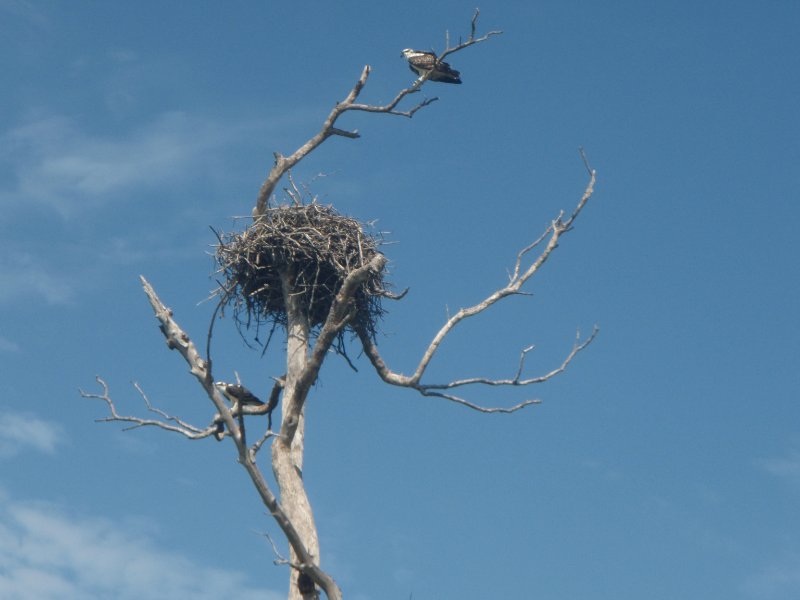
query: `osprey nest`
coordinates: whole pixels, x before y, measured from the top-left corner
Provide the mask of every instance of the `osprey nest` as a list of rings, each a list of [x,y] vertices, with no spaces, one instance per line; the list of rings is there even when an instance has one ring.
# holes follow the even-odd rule
[[[239,329],[255,326],[257,342],[259,329],[265,325],[273,328],[287,325],[287,313],[283,289],[283,278],[294,273],[293,293],[299,296],[300,309],[305,313],[313,330],[324,323],[337,293],[348,274],[367,263],[378,254],[379,238],[365,231],[360,221],[337,214],[332,207],[313,204],[273,207],[242,232],[220,235],[215,257],[224,280],[217,291],[223,305],[232,308],[234,318]],[[370,273],[368,278],[357,290],[353,298],[356,314],[351,324],[361,326],[374,338],[377,320],[384,314],[380,298],[389,295],[383,271]],[[340,332],[339,347],[343,343]]]

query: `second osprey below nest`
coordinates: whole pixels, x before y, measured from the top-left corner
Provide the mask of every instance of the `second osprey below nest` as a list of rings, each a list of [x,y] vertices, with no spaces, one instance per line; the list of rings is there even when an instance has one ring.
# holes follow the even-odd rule
[[[460,73],[450,67],[448,63],[438,60],[436,54],[432,52],[419,51],[411,49],[404,49],[401,54],[408,60],[410,69],[417,74],[420,78],[431,72],[428,80],[446,83],[457,84],[461,84]]]
[[[239,384],[230,384],[223,382],[216,382],[215,384],[232,403],[238,402],[243,405],[252,406],[260,406],[264,404],[264,402],[258,399],[251,391]]]

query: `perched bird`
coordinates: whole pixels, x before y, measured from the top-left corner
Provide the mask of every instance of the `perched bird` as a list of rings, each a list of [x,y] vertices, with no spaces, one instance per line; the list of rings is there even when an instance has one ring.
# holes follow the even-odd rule
[[[234,416],[238,416],[241,420],[244,412],[243,406],[259,407],[266,405],[246,388],[240,384],[232,384],[221,381],[213,383],[233,405]],[[218,413],[215,417],[214,423],[216,427],[214,431],[214,436],[219,442],[225,437],[225,424],[223,419]],[[271,413],[274,406],[267,408],[271,425]]]
[[[309,575],[305,573],[299,573],[297,582],[298,584],[298,590],[303,596],[314,593],[316,590],[315,585],[313,581]]]
[[[233,403],[237,402],[241,404],[241,405],[258,406],[264,405],[264,402],[259,399],[245,387],[239,384],[231,384],[223,382],[216,382],[216,386],[220,388],[224,395]]]
[[[408,60],[410,69],[417,74],[420,78],[430,72],[429,80],[446,83],[457,84],[461,84],[460,72],[452,69],[448,63],[439,60],[434,52],[419,51],[407,48],[403,50],[401,55]]]

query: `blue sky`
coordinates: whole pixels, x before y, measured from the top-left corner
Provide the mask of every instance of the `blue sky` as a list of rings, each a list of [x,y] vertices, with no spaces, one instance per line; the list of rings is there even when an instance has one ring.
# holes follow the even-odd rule
[[[796,48],[800,9],[796,2],[493,2],[482,6],[481,30],[502,29],[505,34],[451,57],[464,85],[427,85],[423,94],[440,99],[410,120],[379,115],[347,114],[339,125],[361,131],[361,140],[330,139],[294,172],[321,200],[386,232],[392,282],[412,290],[403,302],[389,305],[379,344],[392,369],[409,372],[448,313],[502,286],[518,249],[537,237],[559,210],[573,208],[588,180],[577,150],[582,145],[599,174],[595,197],[529,291],[452,335],[431,367],[431,381],[470,375],[509,376],[521,347],[537,344],[527,366],[531,374],[549,371],[568,352],[576,331],[601,326],[600,337],[561,377],[533,390],[474,391],[471,400],[503,406],[531,396],[544,402],[514,415],[484,415],[380,383],[362,356],[356,373],[331,356],[310,399],[305,475],[320,531],[323,562],[350,599],[414,598],[785,599],[800,597],[800,388],[797,166],[800,162],[800,56]],[[405,47],[442,49],[445,32],[467,34],[473,3],[209,3],[0,1],[0,348],[0,596],[11,598],[283,598],[286,567],[275,567],[264,532],[277,533],[237,465],[232,446],[94,423],[105,407],[78,397],[100,375],[108,381],[121,412],[144,413],[131,381],[138,381],[158,406],[204,425],[212,411],[177,355],[166,350],[137,278],[146,275],[184,328],[201,341],[210,315],[212,227],[230,230],[237,215],[248,215],[275,151],[290,152],[317,131],[328,109],[352,87],[365,63],[374,68],[362,100],[383,103],[414,78],[398,54]],[[263,357],[246,348],[227,319],[215,335],[216,375],[266,392],[270,376],[282,373],[278,342]]]

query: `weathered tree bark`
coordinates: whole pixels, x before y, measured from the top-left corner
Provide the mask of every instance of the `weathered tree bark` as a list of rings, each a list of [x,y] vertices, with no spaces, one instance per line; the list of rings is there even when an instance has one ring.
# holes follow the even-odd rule
[[[295,567],[291,572],[289,600],[312,600],[318,596],[311,588],[307,594],[300,593],[303,587],[313,588],[306,579],[306,586],[301,586],[299,581],[308,567],[320,567],[318,535],[311,507],[303,481],[304,425],[304,408],[308,393],[336,336],[342,331],[352,317],[351,304],[356,290],[366,279],[370,271],[381,271],[387,261],[383,255],[377,255],[368,263],[352,271],[345,280],[311,349],[309,336],[311,329],[308,317],[302,309],[300,300],[301,295],[297,292],[294,273],[289,271],[282,274],[281,278],[287,317],[287,368],[283,391],[284,395],[280,433],[272,444],[272,459],[273,471],[279,489],[280,503],[286,515],[298,533],[311,564],[304,563],[296,553],[294,546],[290,545],[290,563]],[[333,600],[340,591],[331,583],[330,589],[325,589],[326,595]]]
[[[295,526],[308,553],[312,558],[315,565],[319,567],[319,541],[312,510],[302,479],[304,444],[304,405],[308,390],[300,382],[308,366],[309,333],[310,327],[307,316],[302,312],[299,301],[299,295],[295,293],[295,279],[293,273],[284,273],[282,277],[284,302],[287,309],[287,374],[285,379],[280,435],[272,445],[272,458],[273,470],[279,489],[280,501],[289,519]],[[291,569],[289,600],[311,600],[316,594],[301,594],[298,580],[302,571]],[[299,561],[294,548],[290,548],[290,562],[297,565]]]

